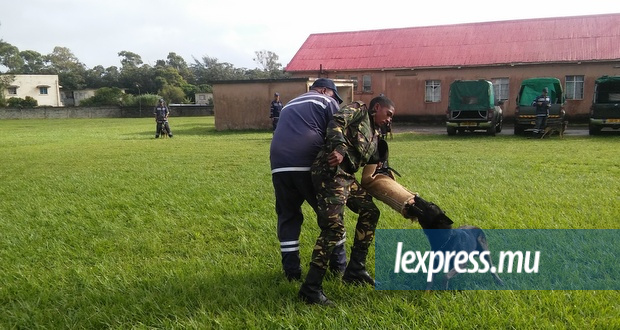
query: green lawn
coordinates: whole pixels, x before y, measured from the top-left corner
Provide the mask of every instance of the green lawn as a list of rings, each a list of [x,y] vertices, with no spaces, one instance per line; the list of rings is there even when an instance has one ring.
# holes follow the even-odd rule
[[[338,306],[332,309],[305,305],[296,298],[300,283],[287,283],[281,273],[269,160],[270,131],[216,132],[213,117],[171,118],[172,139],[154,139],[154,119],[0,120],[0,148],[2,155],[0,202],[0,329],[69,328],[257,328],[355,329],[360,328],[542,328],[601,329],[620,328],[620,294],[616,291],[440,291],[427,294],[420,291],[377,291],[367,287],[347,286],[332,278],[324,282],[325,292]],[[390,143],[391,165],[403,175],[399,182],[444,208],[458,225],[467,224],[490,229],[564,228],[571,229],[619,229],[620,209],[620,136],[582,136],[536,140],[513,136],[457,136],[398,133]],[[304,204],[306,219],[301,240],[304,271],[318,232],[312,210]],[[382,214],[378,228],[413,229],[420,228],[380,203]],[[346,213],[347,231],[353,232],[355,217]],[[372,253],[368,265],[374,269]]]

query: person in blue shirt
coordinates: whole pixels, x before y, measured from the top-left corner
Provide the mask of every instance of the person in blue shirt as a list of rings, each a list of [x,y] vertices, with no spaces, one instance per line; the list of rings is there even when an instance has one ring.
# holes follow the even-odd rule
[[[159,138],[163,127],[167,133],[170,138],[174,135],[171,132],[170,127],[168,122],[169,110],[165,103],[164,99],[160,98],[158,103],[154,109],[154,113],[156,121],[156,131],[155,138]]]
[[[274,99],[271,103],[270,113],[270,117],[272,121],[272,130],[275,131],[277,124],[279,120],[280,113],[283,107],[283,105],[281,101],[280,100],[280,94],[276,92],[274,95]]]
[[[536,97],[534,101],[532,102],[532,106],[536,106],[536,118],[534,130],[534,135],[542,135],[547,125],[547,120],[549,116],[549,110],[551,106],[551,102],[550,98],[547,94],[549,89],[546,87],[542,89],[542,94]]]
[[[312,163],[323,146],[328,123],[332,118],[333,114],[339,110],[339,105],[342,101],[334,82],[326,78],[319,78],[310,86],[309,91],[293,99],[284,106],[280,113],[279,120],[272,139],[270,149],[270,158],[272,179],[275,195],[275,208],[277,216],[277,235],[279,239],[283,270],[287,279],[292,280],[301,280],[300,252],[299,252],[301,227],[304,219],[301,207],[305,200],[316,212],[317,200],[312,181],[310,170]],[[330,260],[330,268],[333,272],[342,273],[346,267],[346,256],[344,240],[335,248]]]

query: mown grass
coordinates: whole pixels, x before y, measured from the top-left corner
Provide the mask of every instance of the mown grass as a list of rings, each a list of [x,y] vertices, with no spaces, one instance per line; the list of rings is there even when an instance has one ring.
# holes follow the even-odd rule
[[[153,119],[14,120],[0,122],[0,148],[2,155],[0,206],[0,328],[254,328],[466,328],[620,328],[620,296],[617,291],[444,291],[427,294],[419,291],[378,291],[365,287],[345,286],[335,279],[325,280],[325,291],[338,306],[331,309],[305,305],[296,298],[299,284],[286,282],[281,274],[268,155],[271,133],[265,131],[215,132],[213,117],[171,118],[174,139],[154,139]],[[579,228],[618,229],[620,170],[619,136],[551,138],[543,141],[511,136],[485,137],[477,134],[453,137],[410,133],[398,133],[390,143],[391,166],[404,175],[399,182],[443,207],[456,222],[488,228]],[[312,211],[304,204],[306,219],[302,235],[302,262],[307,265],[318,231]],[[382,215],[378,228],[419,228],[380,203]],[[355,217],[346,213],[347,231],[353,232]],[[367,265],[374,267],[373,256]]]

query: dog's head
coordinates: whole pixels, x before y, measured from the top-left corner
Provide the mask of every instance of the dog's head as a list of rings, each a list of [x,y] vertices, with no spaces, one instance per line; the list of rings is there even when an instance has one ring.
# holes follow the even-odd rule
[[[416,218],[423,229],[451,229],[453,222],[436,204],[427,201],[416,195],[414,199],[414,204],[410,205],[409,208],[408,213]]]

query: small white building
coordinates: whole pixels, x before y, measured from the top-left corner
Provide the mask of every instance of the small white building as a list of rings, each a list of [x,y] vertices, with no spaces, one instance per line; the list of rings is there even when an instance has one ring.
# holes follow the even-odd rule
[[[202,104],[202,105],[206,104],[210,104],[210,103],[213,98],[213,93],[195,93],[195,104]]]
[[[29,96],[37,100],[39,106],[46,106],[59,107],[63,106],[60,95],[60,88],[58,75],[16,75],[8,75],[13,78],[2,92],[3,92],[6,99],[13,97],[25,99],[25,97]]]

